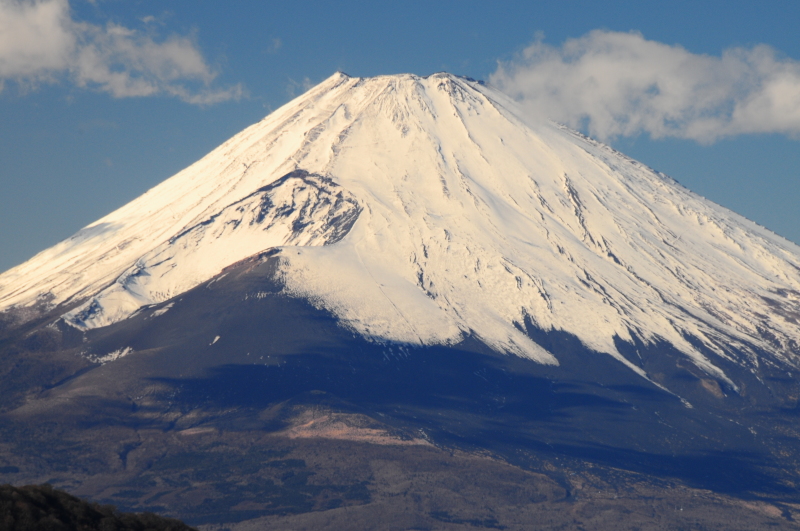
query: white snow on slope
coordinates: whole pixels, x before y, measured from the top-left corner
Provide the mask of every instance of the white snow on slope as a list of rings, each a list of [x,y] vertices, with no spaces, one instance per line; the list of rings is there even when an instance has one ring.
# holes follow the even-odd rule
[[[360,79],[338,73],[138,199],[0,277],[0,308],[31,305],[45,295],[55,304],[86,299],[86,303],[65,317],[78,327],[96,327],[124,318],[143,305],[168,299],[219,273],[226,265],[270,247],[281,246],[281,273],[287,290],[337,314],[344,325],[373,340],[428,344],[454,344],[470,332],[496,349],[555,364],[556,360],[519,330],[525,318],[544,329],[570,331],[592,350],[608,353],[639,372],[615,350],[614,336],[631,341],[631,332],[644,342],[667,340],[710,374],[727,381],[725,375],[686,339],[691,335],[717,354],[752,368],[764,362],[797,367],[800,337],[800,248],[763,228],[686,190],[673,180],[556,124],[527,122],[513,102],[491,88],[444,73],[423,78],[405,75]],[[298,230],[289,230],[290,223],[250,223],[260,197],[255,192],[297,168],[330,179],[338,192],[358,205],[358,219],[341,241],[324,230],[337,215],[328,208],[313,208],[327,192],[308,195],[298,203],[311,209]],[[774,353],[770,360],[756,356],[756,347]]]
[[[141,257],[112,284],[89,302],[66,314],[68,322],[82,328],[94,328],[108,325],[128,317],[143,306],[165,301],[190,289],[219,273],[226,266],[270,248],[286,245],[322,245],[337,242],[357,218],[359,207],[351,196],[327,179],[297,171],[224,208],[219,212],[174,236]]]

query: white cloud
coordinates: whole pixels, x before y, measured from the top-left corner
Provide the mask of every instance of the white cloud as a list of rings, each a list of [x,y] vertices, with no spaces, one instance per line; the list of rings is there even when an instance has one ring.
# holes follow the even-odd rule
[[[190,103],[209,104],[240,97],[243,91],[240,86],[217,90],[210,85],[217,75],[209,66],[193,41],[189,37],[171,36],[161,41],[154,40],[150,35],[114,24],[100,26],[72,20],[68,0],[0,0],[0,90],[4,81],[13,80],[22,84],[31,84],[69,79],[77,85],[107,92],[116,97],[128,97],[164,94],[178,97]]]
[[[32,2],[19,2],[11,0],[0,0],[0,78],[44,78],[65,68],[76,45],[76,35],[69,30],[70,22],[66,1]]]
[[[654,138],[669,137],[689,138],[706,144],[723,137],[747,133],[781,133],[800,137],[800,62],[781,56],[767,45],[728,49],[719,56],[693,54],[683,48],[648,40],[637,32],[625,33],[595,30],[580,38],[568,40],[560,47],[548,45],[538,39],[513,60],[499,65],[489,82],[517,99],[531,114],[547,117],[587,132],[603,140],[646,133]]]

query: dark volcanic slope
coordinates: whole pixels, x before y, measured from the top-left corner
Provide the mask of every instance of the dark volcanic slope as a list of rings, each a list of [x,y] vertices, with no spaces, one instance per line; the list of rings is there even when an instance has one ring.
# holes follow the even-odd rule
[[[358,506],[365,517],[387,517],[386,493],[398,486],[376,472],[376,462],[405,462],[397,477],[412,474],[404,495],[427,496],[424,489],[445,489],[478,454],[486,456],[477,470],[474,496],[413,509],[427,521],[477,527],[526,524],[520,515],[463,512],[493,491],[494,507],[541,503],[527,515],[550,511],[548,503],[582,504],[585,519],[597,517],[593,499],[618,496],[614,511],[630,510],[646,520],[647,510],[676,523],[668,508],[691,499],[707,525],[721,521],[712,506],[736,515],[741,529],[757,529],[764,522],[789,525],[797,497],[796,411],[781,408],[776,401],[741,394],[723,398],[722,389],[682,368],[668,347],[650,353],[650,359],[666,359],[660,377],[677,385],[693,406],[639,377],[608,356],[588,354],[574,337],[528,329],[529,336],[560,356],[558,368],[494,353],[474,339],[451,348],[369,343],[337,325],[333,317],[302,300],[282,296],[275,275],[277,257],[262,257],[239,263],[214,280],[118,324],[81,334],[66,326],[7,336],[2,350],[7,359],[108,359],[109,353],[129,353],[109,364],[76,363],[52,374],[35,374],[15,385],[28,393],[25,404],[4,414],[1,471],[6,481],[46,481],[129,508],[165,511],[195,524],[237,521],[283,514],[320,514]],[[498,495],[495,475],[513,469],[549,494],[520,501],[512,496],[513,480]],[[594,525],[620,528],[622,520],[592,520]],[[428,471],[429,483],[420,483],[418,464]],[[642,507],[642,496],[662,501]],[[37,335],[47,334],[47,342],[31,343]],[[712,497],[698,504],[698,493]],[[308,526],[325,526],[313,517]]]

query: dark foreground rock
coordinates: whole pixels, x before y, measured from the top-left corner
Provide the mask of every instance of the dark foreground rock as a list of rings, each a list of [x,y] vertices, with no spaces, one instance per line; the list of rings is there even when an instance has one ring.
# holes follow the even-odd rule
[[[112,505],[100,505],[84,501],[47,484],[16,487],[7,484],[0,486],[0,529],[7,531],[144,531],[189,531],[193,529],[177,520],[163,517],[150,513],[119,513]]]

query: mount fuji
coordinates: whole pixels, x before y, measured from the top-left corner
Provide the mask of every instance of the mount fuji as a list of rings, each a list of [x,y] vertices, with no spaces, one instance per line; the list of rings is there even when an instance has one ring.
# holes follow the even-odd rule
[[[314,463],[308,444],[356,445],[368,454],[446,452],[455,460],[484,458],[550,485],[549,501],[629,489],[705,489],[742,524],[790,526],[797,496],[797,421],[800,362],[800,247],[685,188],[674,180],[564,126],[527,118],[510,98],[479,81],[443,73],[356,78],[337,73],[137,199],[0,276],[0,348],[6,469],[32,480],[53,476],[57,459],[23,447],[33,439],[68,456],[71,477],[58,479],[65,488],[137,508],[156,507],[199,522],[284,522],[285,514],[331,513],[358,506],[376,518],[389,518],[376,470],[351,484],[310,489],[309,476],[268,476],[278,469]],[[522,503],[496,499],[492,518],[434,504],[408,513],[446,528],[526,525],[496,508]],[[234,466],[224,473],[204,457],[226,447],[228,457],[275,446],[280,439],[292,459],[259,456],[262,466],[248,476]],[[194,478],[182,498],[169,463],[182,459],[215,481]],[[319,497],[340,488],[338,505],[325,506]],[[313,474],[324,478],[334,465],[317,462]],[[260,490],[236,488],[259,474]],[[32,435],[20,426],[56,426]],[[294,489],[303,494],[303,503],[289,501]],[[265,503],[281,487],[280,502]],[[710,519],[709,502],[697,508]]]

